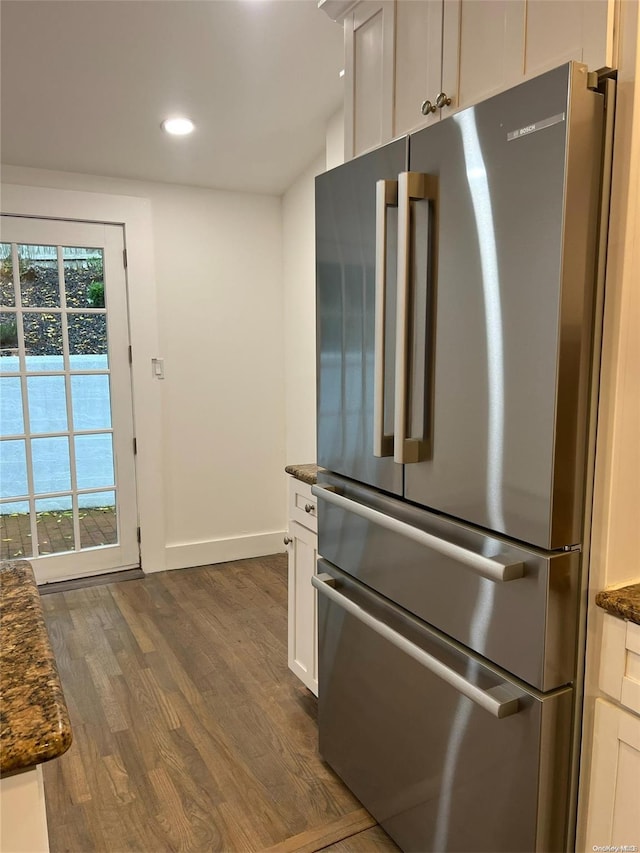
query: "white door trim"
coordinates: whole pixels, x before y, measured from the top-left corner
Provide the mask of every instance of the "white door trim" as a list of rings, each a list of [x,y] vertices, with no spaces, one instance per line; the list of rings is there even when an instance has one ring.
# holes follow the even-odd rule
[[[138,449],[137,461],[138,483],[138,509],[141,531],[141,564],[144,572],[165,570],[165,543],[161,383],[152,376],[151,358],[160,357],[157,312],[157,302],[151,210],[150,200],[124,196],[6,184],[2,188],[1,212],[5,214],[98,222],[123,225],[127,255],[127,265],[130,329],[133,354],[132,373],[134,418]]]
[[[57,381],[62,380],[66,405],[66,423],[48,423],[53,427],[54,441],[67,441],[69,468],[69,494],[62,498],[72,510],[73,540],[71,549],[58,552],[59,541],[52,553],[41,553],[42,537],[46,535],[31,518],[33,568],[38,583],[52,582],[130,568],[139,566],[139,547],[136,532],[138,521],[137,511],[131,376],[128,354],[129,343],[126,273],[123,260],[124,238],[122,226],[28,217],[3,216],[1,228],[2,242],[57,247],[60,296],[57,306],[47,307],[39,303],[25,307],[20,297],[22,282],[14,305],[19,328],[23,317],[34,317],[30,312],[49,311],[60,318],[60,339],[62,358],[54,358],[50,368]],[[82,491],[76,479],[76,463],[79,444],[90,434],[74,417],[80,413],[75,407],[72,385],[82,368],[72,354],[67,329],[73,318],[87,322],[87,310],[105,313],[92,316],[104,319],[108,355],[100,375],[107,380],[109,387],[109,416],[94,433],[112,442],[112,471],[101,470],[101,479],[91,484],[102,488],[88,492],[92,497],[113,495],[117,517],[117,541],[97,547],[82,542]],[[69,273],[60,254],[63,246],[92,247],[101,250],[106,294],[106,307],[93,309],[68,302],[69,290],[62,283]],[[33,446],[47,430],[32,430],[30,416],[32,393],[38,395],[35,386],[28,390],[30,383],[38,384],[40,377],[49,375],[47,370],[34,370],[32,361],[21,358],[15,370],[2,375],[16,377],[21,384],[26,463],[31,506],[38,514],[39,500],[49,497],[34,485]],[[17,265],[14,257],[14,274]]]

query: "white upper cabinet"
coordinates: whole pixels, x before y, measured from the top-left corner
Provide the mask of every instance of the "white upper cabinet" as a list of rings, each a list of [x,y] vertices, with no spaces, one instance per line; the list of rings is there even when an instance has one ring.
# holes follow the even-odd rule
[[[443,88],[452,99],[452,106],[442,112],[443,116],[454,110],[471,105],[519,83],[571,60],[583,61],[591,71],[613,65],[613,24],[615,0],[481,0],[444,0],[443,51]]]
[[[394,66],[394,0],[362,0],[344,19],[345,43],[345,115],[349,117],[345,124],[345,155],[347,159],[376,147],[392,138],[393,133],[392,124]]]
[[[415,130],[572,59],[584,62],[592,70],[614,65],[614,21],[618,0],[364,0],[351,6],[345,18],[345,156],[346,160],[409,131]]]
[[[444,0],[443,53],[443,90],[451,99],[451,105],[442,111],[443,118],[457,110],[483,100],[518,83],[523,78],[525,47],[524,2],[517,0]]]
[[[443,45],[442,39],[443,25],[443,0],[400,0],[395,7],[395,68],[394,93],[393,136],[398,135],[438,120],[439,111],[422,114],[421,106],[426,100],[435,105],[436,96],[441,92]]]
[[[393,129],[396,136],[433,123],[463,107],[475,103],[514,84],[523,73],[524,35],[524,3],[517,0],[397,0],[395,22],[395,86]]]
[[[612,0],[529,0],[522,2],[525,38],[525,51],[523,57],[522,77],[531,77],[571,60],[577,60],[586,64],[590,70],[595,71],[605,66],[614,67],[614,19],[617,3]]]

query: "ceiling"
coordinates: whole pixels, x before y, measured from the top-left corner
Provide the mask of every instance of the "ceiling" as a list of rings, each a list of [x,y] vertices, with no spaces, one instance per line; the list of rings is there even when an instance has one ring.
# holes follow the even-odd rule
[[[341,28],[319,10],[313,0],[37,0],[1,0],[1,155],[4,164],[280,195],[324,147],[326,121],[342,104],[343,41]],[[162,119],[176,113],[189,115],[197,125],[190,137],[169,137],[159,129]]]

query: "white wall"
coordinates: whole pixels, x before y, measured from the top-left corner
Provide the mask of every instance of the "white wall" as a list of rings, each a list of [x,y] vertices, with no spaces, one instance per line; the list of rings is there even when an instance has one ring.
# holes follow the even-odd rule
[[[314,178],[326,169],[324,154],[313,162],[283,196],[282,214],[283,240],[283,266],[286,406],[286,464],[309,463],[316,461],[316,404],[315,255]]]
[[[281,270],[280,203],[278,198],[167,187],[153,193],[153,205],[159,292],[160,339],[166,366],[165,393],[165,471],[167,544],[179,562],[178,545],[282,530],[286,522],[274,498],[284,462],[284,407]]]
[[[284,323],[285,338],[286,436],[286,464],[304,464],[316,461],[316,380],[315,271],[315,176],[343,162],[344,153],[344,130],[343,111],[339,110],[327,123],[325,153],[314,160],[285,193],[282,202]]]
[[[7,183],[141,197],[150,200],[154,251],[160,356],[165,358],[166,379],[162,382],[162,451],[157,463],[163,469],[166,565],[167,569],[280,551],[286,515],[281,498],[285,452],[285,400],[283,371],[282,248],[281,200],[275,197],[225,192],[4,166],[3,181]],[[143,566],[147,572],[163,566]]]
[[[326,170],[330,170],[344,162],[344,111],[341,109],[332,116],[327,124],[326,135]]]

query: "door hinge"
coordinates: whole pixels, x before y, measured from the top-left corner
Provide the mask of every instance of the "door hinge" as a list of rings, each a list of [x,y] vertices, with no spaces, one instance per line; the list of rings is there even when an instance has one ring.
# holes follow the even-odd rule
[[[604,67],[594,72],[588,72],[587,79],[587,87],[602,94],[606,94],[605,89],[606,81],[610,79],[617,81],[617,70],[609,67]]]
[[[141,528],[139,527],[137,527],[137,541],[140,545],[141,541]]]
[[[128,266],[127,255],[127,248],[123,249],[123,263],[125,270]]]
[[[135,456],[137,453],[137,438],[134,437],[133,440],[133,452]]]
[[[130,366],[132,363],[132,347],[130,344],[128,347],[128,359]]]

